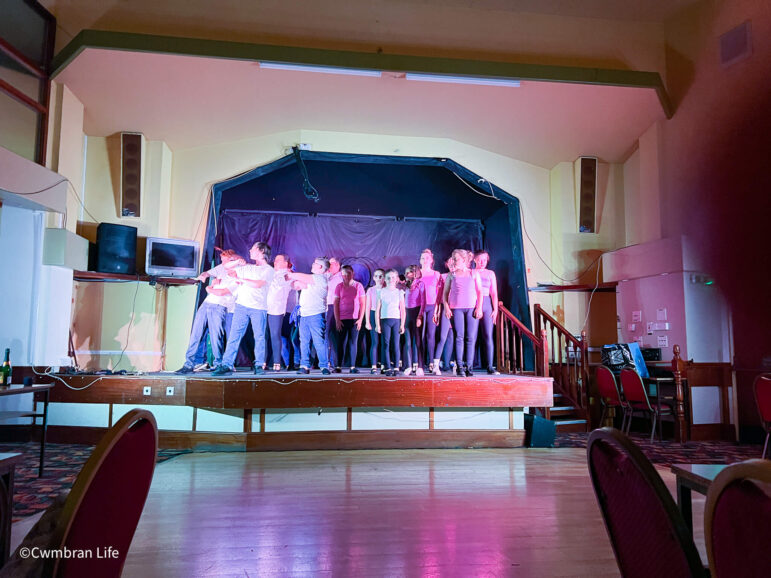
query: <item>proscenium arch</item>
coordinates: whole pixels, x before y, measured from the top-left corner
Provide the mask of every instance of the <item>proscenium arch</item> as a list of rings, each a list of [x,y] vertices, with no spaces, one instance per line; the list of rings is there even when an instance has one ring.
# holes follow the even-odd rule
[[[359,175],[373,173],[373,179],[379,179],[384,170],[390,173],[393,181],[406,190],[418,186],[414,194],[432,195],[435,200],[444,195],[467,203],[453,208],[453,212],[436,210],[432,213],[433,205],[416,201],[406,206],[413,211],[404,211],[404,205],[389,214],[379,208],[370,213],[348,204],[353,194],[362,200],[360,204],[372,208],[372,202],[368,202],[366,186],[359,194],[358,183],[351,183],[346,197],[336,200],[335,212],[352,216],[370,215],[415,218],[431,218],[432,214],[438,218],[476,220],[484,226],[484,244],[504,267],[497,272],[502,277],[498,283],[506,288],[501,295],[504,304],[524,323],[531,326],[521,221],[520,203],[518,198],[451,159],[445,158],[415,157],[300,151],[299,155],[309,168],[309,179],[324,200],[340,193],[326,182],[322,173],[329,175],[342,174],[344,179],[353,174]],[[255,208],[265,212],[290,210],[309,214],[319,205],[318,213],[325,212],[323,202],[318,205],[306,199],[303,193],[301,173],[297,164],[297,156],[291,154],[236,176],[214,184],[212,188],[203,254],[206,263],[212,263],[218,235],[217,225],[223,210],[233,206],[222,198],[229,193],[239,195],[249,203],[249,184],[287,172],[293,176],[296,185],[287,191],[293,198],[286,197],[280,207],[265,203],[254,197]],[[428,191],[414,180],[416,175],[436,184],[436,190]],[[279,190],[275,196],[286,194]]]

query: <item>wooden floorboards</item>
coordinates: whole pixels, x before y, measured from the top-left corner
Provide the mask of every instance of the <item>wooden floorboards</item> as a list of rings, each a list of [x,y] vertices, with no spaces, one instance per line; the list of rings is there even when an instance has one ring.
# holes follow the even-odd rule
[[[617,566],[592,492],[583,449],[517,449],[330,451],[187,454],[160,464],[124,569],[123,577],[264,576],[588,576],[618,576]],[[694,511],[697,517],[703,512],[703,498],[694,495]],[[697,542],[704,557],[701,524],[697,521]],[[659,469],[673,491],[674,476]]]

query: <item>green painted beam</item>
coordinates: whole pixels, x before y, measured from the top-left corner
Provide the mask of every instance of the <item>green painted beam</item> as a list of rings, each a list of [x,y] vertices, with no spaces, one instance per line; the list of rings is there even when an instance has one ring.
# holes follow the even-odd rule
[[[388,54],[376,52],[358,52],[274,45],[270,45],[92,30],[82,30],[54,59],[52,66],[54,77],[87,48],[172,54],[229,59],[286,63],[383,71],[478,76],[493,78],[631,87],[652,89],[656,91],[665,115],[670,119],[674,113],[673,106],[659,74],[654,72],[563,66],[558,66]]]

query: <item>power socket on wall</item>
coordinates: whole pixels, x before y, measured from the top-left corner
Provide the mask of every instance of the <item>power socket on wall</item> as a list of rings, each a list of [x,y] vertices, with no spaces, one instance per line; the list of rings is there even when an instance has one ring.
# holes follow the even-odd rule
[[[143,389],[143,394],[144,396],[148,396],[152,395],[151,388],[151,386],[144,386]]]
[[[172,386],[168,386],[166,389],[166,395],[169,396],[173,396],[174,394],[174,387]]]

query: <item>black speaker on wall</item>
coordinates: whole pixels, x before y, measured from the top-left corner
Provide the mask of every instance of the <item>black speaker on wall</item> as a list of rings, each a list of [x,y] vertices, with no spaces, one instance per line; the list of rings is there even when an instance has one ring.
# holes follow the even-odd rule
[[[598,159],[593,157],[581,157],[579,160],[579,232],[584,233],[596,233],[595,212],[597,185],[597,179]]]
[[[96,271],[106,273],[114,273],[135,275],[136,269],[137,227],[107,223],[100,223],[97,228],[96,261]]]
[[[121,217],[139,217],[141,213],[141,165],[143,136],[139,133],[121,133]]]

